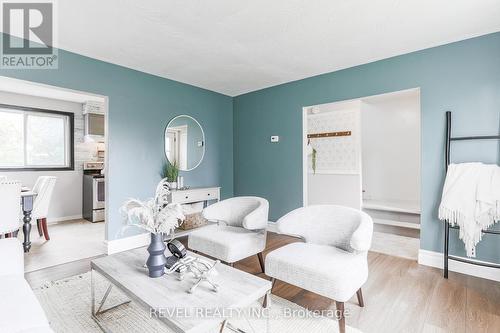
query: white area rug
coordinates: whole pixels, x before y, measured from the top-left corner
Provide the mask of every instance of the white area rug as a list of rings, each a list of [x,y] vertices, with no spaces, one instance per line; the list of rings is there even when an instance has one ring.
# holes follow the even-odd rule
[[[49,318],[52,329],[56,332],[66,333],[87,332],[102,332],[90,315],[90,272],[82,275],[72,277],[58,281],[47,283],[33,290]],[[316,333],[329,332],[327,333],[338,332],[338,322],[331,318],[320,317],[300,306],[273,295],[268,319],[260,318],[256,316],[247,315],[243,317],[229,319],[229,323],[247,332],[292,333],[301,333],[312,332]],[[105,312],[100,317],[110,331],[124,333],[138,332],[142,333],[165,332],[174,332],[156,319],[150,319],[148,311],[136,304],[130,303]],[[114,288],[105,304],[111,305],[116,304],[127,298]],[[103,295],[107,286],[107,281],[98,279],[96,295]],[[347,332],[354,333],[360,333],[359,330],[347,326]],[[260,309],[260,304],[256,303],[254,307]],[[292,311],[296,316],[290,317]]]

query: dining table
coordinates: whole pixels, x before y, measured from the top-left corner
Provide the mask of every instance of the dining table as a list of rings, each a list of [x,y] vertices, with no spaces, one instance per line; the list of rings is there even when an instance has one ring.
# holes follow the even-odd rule
[[[30,236],[31,228],[31,222],[32,218],[31,214],[32,212],[34,199],[37,194],[28,187],[23,186],[21,190],[21,205],[23,213],[23,233],[24,237],[23,244],[23,248],[25,253],[30,251],[31,246]]]

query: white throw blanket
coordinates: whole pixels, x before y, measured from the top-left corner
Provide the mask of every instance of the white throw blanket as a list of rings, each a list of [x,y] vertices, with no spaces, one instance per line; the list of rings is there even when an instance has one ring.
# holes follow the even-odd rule
[[[468,257],[475,257],[475,247],[482,238],[482,234],[481,230],[486,229],[500,220],[500,167],[497,165],[488,165],[480,163],[463,163],[461,164],[451,164],[448,169],[444,186],[441,203],[439,209],[439,220],[447,220],[452,225],[457,225],[460,227],[459,238],[463,240]]]

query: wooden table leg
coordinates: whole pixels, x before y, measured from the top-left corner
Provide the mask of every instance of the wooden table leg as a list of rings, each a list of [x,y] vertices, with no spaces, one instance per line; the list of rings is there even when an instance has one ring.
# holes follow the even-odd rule
[[[31,229],[31,213],[33,206],[33,196],[23,196],[22,198],[23,216],[24,214],[23,221],[23,228],[24,240],[23,244],[24,252],[29,252],[29,251],[31,247],[30,235]]]

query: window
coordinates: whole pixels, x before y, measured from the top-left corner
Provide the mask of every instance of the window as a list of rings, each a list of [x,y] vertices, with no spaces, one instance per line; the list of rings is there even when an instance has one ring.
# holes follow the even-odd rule
[[[74,151],[73,147],[74,117],[72,113],[4,105],[0,105],[0,169],[51,170],[74,170]]]

